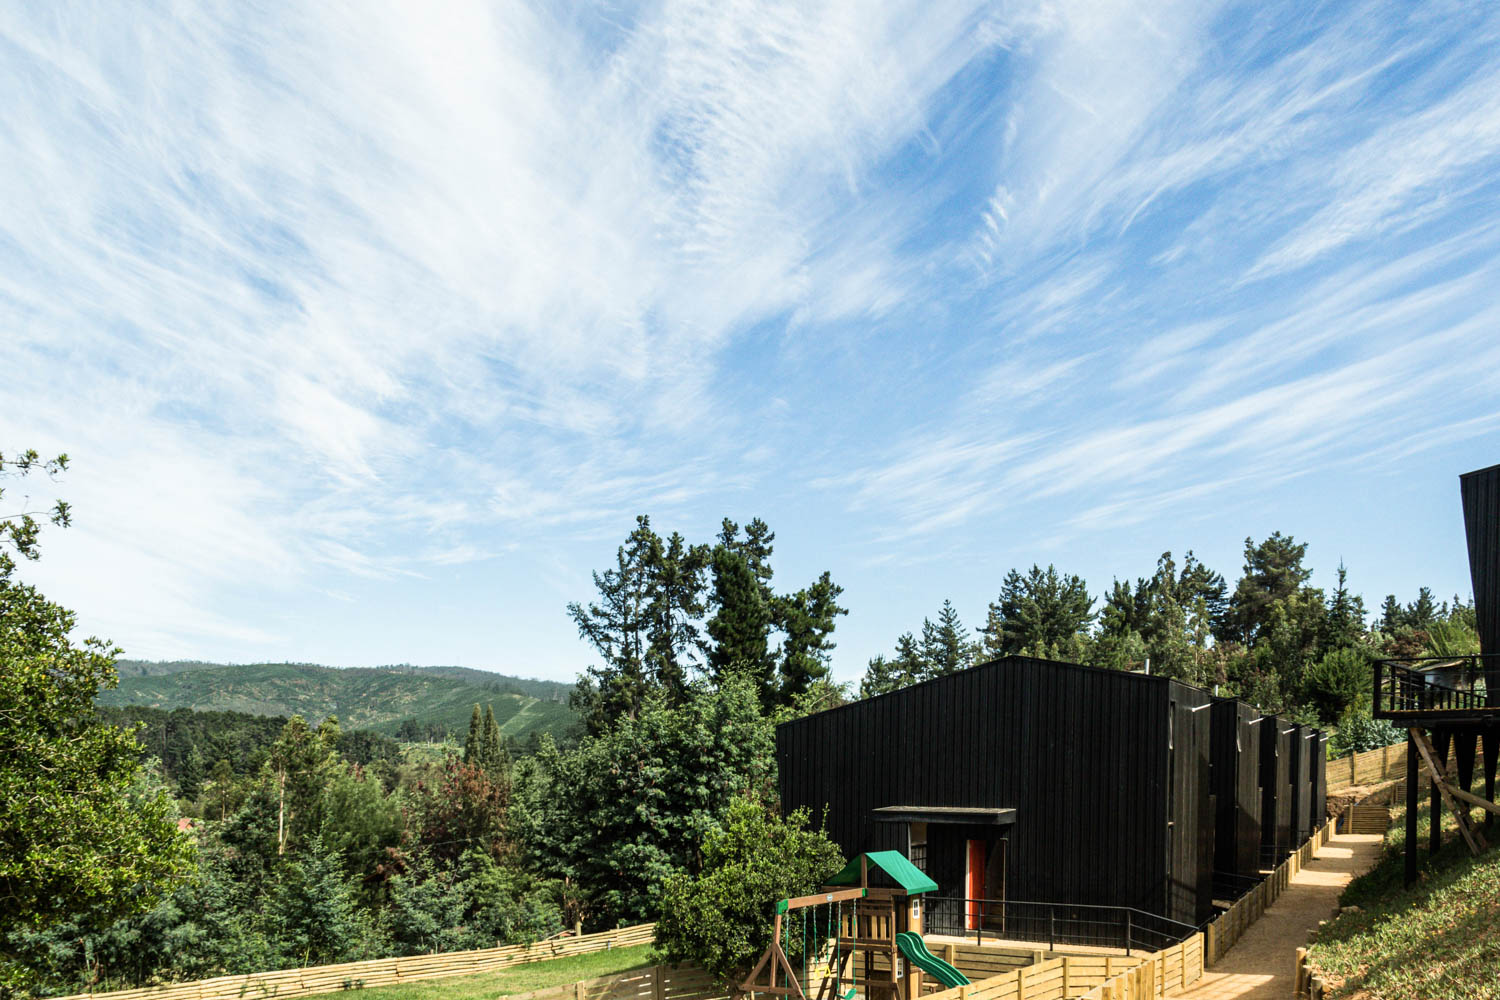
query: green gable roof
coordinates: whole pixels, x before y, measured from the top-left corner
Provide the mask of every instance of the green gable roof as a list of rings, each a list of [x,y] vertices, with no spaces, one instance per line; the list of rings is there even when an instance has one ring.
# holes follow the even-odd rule
[[[939,887],[934,881],[916,867],[902,854],[896,851],[878,851],[864,855],[870,866],[883,872],[909,894],[937,891]],[[856,856],[836,875],[828,882],[832,885],[859,885],[861,872],[860,856]]]

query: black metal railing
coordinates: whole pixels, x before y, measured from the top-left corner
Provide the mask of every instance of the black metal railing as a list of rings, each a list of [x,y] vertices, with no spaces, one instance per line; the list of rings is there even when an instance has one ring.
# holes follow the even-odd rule
[[[1500,654],[1474,654],[1465,656],[1386,659],[1374,661],[1374,717],[1379,718],[1404,718],[1419,715],[1500,712],[1500,704],[1492,704],[1486,674],[1500,674]]]
[[[1154,914],[1128,907],[925,896],[924,934],[972,937],[981,944],[985,939],[1047,944],[1049,948],[1081,945],[1157,951],[1181,941],[1196,932],[1196,927]]]
[[[1213,871],[1212,876],[1212,893],[1215,900],[1234,901],[1254,890],[1263,878],[1246,876],[1236,873]]]

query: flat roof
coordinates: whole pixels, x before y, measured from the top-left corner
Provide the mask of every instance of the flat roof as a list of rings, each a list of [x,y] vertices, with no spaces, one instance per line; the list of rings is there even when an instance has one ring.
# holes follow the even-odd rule
[[[875,808],[872,812],[877,821],[890,822],[921,822],[941,824],[1000,825],[1013,824],[1016,819],[1016,808],[988,808],[906,805],[895,805]]]

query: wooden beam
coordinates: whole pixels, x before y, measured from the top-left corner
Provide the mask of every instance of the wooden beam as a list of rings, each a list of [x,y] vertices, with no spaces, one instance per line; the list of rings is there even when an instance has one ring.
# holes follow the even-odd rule
[[[778,910],[782,912],[819,905],[863,898],[866,894],[866,890],[862,888],[855,888],[832,891],[820,894],[789,898],[779,901]]]
[[[1458,809],[1450,788],[1444,778],[1443,772],[1437,763],[1437,758],[1425,732],[1418,728],[1414,727],[1409,730],[1412,735],[1414,743],[1429,772],[1429,777],[1438,791],[1448,809],[1455,815],[1460,831],[1473,854],[1477,856],[1487,846],[1481,834],[1476,830],[1471,829],[1466,814]]]
[[[1448,792],[1455,797],[1466,802],[1484,809],[1496,814],[1500,814],[1500,805],[1489,801],[1478,795],[1465,791],[1457,786],[1449,785]]]

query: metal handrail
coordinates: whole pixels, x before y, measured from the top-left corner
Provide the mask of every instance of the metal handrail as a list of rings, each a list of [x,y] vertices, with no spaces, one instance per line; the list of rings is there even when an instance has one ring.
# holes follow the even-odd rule
[[[1487,711],[1500,712],[1500,704],[1493,704],[1486,675],[1500,672],[1500,654],[1471,654],[1463,656],[1427,657],[1376,660],[1373,665],[1374,691],[1374,718],[1399,718],[1428,713],[1466,713]],[[1439,682],[1434,670],[1448,667],[1459,667],[1458,686]]]
[[[924,927],[926,933],[966,937],[972,933],[980,944],[986,935],[994,939],[1046,942],[1053,948],[1058,944],[1122,947],[1128,952],[1143,946],[1156,950],[1175,944],[1197,932],[1196,926],[1132,907],[1098,904],[1085,904],[951,897],[926,897]]]

